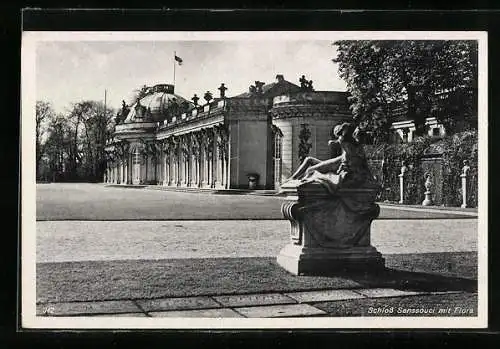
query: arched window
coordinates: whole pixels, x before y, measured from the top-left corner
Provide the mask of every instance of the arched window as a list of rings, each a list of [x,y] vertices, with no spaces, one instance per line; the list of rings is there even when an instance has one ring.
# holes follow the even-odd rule
[[[282,171],[282,142],[283,134],[279,128],[272,124],[273,140],[273,152],[274,172],[273,170],[274,178],[274,183],[275,189],[278,189],[281,183]]]

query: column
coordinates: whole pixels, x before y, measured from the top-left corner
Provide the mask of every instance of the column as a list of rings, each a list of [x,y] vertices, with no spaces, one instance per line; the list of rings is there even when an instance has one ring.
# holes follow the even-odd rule
[[[404,184],[404,179],[407,169],[404,162],[403,161],[400,174],[398,175],[400,183],[400,198],[399,202],[400,204],[404,204],[405,203],[404,196],[404,192],[405,186],[404,188],[405,182]]]
[[[468,181],[470,168],[468,160],[464,160],[463,163],[462,173],[460,177],[461,177],[462,191],[462,203],[461,208],[466,208],[468,207],[467,202],[468,194],[467,196]]]

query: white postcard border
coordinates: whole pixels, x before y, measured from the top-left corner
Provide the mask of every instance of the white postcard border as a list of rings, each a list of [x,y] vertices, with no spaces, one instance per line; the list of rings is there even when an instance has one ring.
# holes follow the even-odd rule
[[[488,176],[488,75],[487,32],[467,31],[396,31],[288,32],[267,32],[262,31],[248,32],[60,32],[29,31],[22,34],[21,69],[21,175],[22,183],[21,200],[22,228],[20,233],[21,243],[21,324],[22,328],[55,329],[243,329],[262,328],[275,329],[288,328],[292,329],[305,328],[427,328],[458,329],[487,327],[488,255]],[[157,41],[198,40],[202,41],[247,40],[331,40],[332,33],[346,40],[478,40],[479,70],[478,116],[479,154],[478,253],[478,317],[344,317],[310,318],[248,319],[218,318],[120,318],[66,317],[36,317],[36,195],[35,172],[35,145],[34,132],[35,128],[36,74],[36,48],[39,41]]]

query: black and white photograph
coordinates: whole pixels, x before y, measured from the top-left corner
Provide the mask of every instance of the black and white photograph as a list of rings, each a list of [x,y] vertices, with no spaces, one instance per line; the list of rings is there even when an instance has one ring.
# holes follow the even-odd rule
[[[27,328],[74,329],[97,328],[139,329],[310,328],[481,328],[487,327],[487,146],[487,32],[358,32],[354,31],[238,32],[157,31],[118,32],[24,31],[22,39],[22,295],[22,327]]]

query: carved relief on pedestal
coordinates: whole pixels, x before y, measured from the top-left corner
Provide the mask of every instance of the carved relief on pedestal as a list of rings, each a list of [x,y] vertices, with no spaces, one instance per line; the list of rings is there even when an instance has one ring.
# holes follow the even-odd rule
[[[358,246],[369,246],[371,221],[379,216],[380,208],[375,202],[377,191],[368,189],[364,190],[347,189],[339,190],[335,196],[330,196],[319,184],[312,184],[298,189],[299,197],[298,202],[291,203],[284,203],[282,209],[285,218],[291,220],[292,230],[292,240],[296,240],[298,244],[302,243],[300,236],[307,234],[310,238],[305,242],[305,246],[312,247],[350,248]]]

